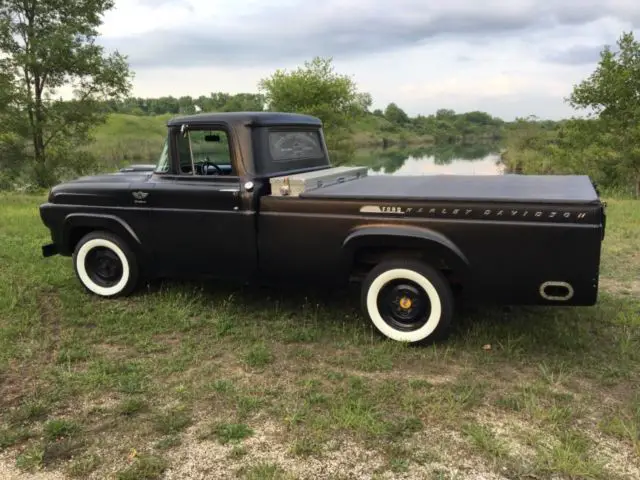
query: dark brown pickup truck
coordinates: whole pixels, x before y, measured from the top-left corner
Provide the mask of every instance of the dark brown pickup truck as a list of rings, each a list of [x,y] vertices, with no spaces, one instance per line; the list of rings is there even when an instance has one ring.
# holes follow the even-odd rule
[[[156,165],[132,167],[116,173],[81,178],[54,187],[40,211],[42,220],[51,231],[52,243],[43,246],[43,255],[71,255],[77,277],[86,289],[105,298],[130,294],[142,279],[158,277],[213,277],[241,282],[296,283],[337,286],[353,280],[361,283],[362,310],[381,333],[396,341],[417,342],[444,337],[453,323],[455,302],[543,305],[593,305],[597,299],[601,247],[605,226],[605,210],[594,185],[587,176],[414,176],[367,175],[366,168],[330,166],[321,123],[316,117],[292,114],[259,112],[191,115],[169,121],[167,138]]]

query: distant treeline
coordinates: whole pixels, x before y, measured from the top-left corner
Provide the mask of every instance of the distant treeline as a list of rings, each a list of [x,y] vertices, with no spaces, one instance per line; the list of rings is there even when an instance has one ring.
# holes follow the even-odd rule
[[[364,116],[355,120],[354,132],[375,134],[376,140],[362,143],[385,145],[385,140],[391,144],[404,143],[455,143],[459,142],[470,143],[481,141],[497,141],[504,137],[504,127],[509,123],[482,111],[458,113],[450,109],[439,109],[434,114],[411,117],[395,103],[390,103],[384,110],[380,109],[365,112]],[[104,102],[102,107],[105,112],[145,116],[153,116],[169,114],[178,115],[191,114],[199,112],[260,111],[266,110],[265,96],[257,93],[245,93],[233,94],[219,92],[197,97],[187,96],[176,97],[168,96],[153,98],[132,97],[124,100]]]
[[[189,96],[183,96],[179,97],[167,96],[156,98],[133,97],[122,100],[111,100],[103,103],[103,107],[106,112],[136,115],[192,114],[200,111],[217,112],[240,111],[264,111],[266,102],[263,94],[246,93],[232,94],[219,92],[204,96],[195,97]]]
[[[374,110],[372,114],[385,119],[390,123],[389,131],[396,132],[403,129],[413,132],[419,135],[431,135],[436,143],[452,143],[459,142],[472,143],[480,141],[496,141],[502,138],[506,122],[485,112],[477,111],[458,113],[450,109],[439,109],[434,114],[411,117],[394,103],[390,103],[385,110]]]

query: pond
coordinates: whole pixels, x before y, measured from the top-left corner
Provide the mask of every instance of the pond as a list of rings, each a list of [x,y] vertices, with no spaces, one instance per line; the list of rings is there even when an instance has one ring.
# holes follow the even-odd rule
[[[357,151],[355,160],[351,163],[355,165],[369,166],[369,175],[383,174],[404,175],[453,174],[464,175],[494,175],[504,173],[500,158],[499,145],[485,144],[431,146],[423,147],[395,148],[364,150]]]

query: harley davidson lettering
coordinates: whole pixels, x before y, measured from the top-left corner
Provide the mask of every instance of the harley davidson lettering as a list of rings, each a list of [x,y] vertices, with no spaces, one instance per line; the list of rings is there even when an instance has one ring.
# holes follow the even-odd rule
[[[410,216],[419,216],[425,213],[430,217],[443,218],[460,217],[460,216],[483,219],[520,218],[527,218],[532,217],[536,219],[547,219],[557,221],[560,219],[567,220],[573,219],[580,220],[587,218],[587,212],[562,212],[555,210],[539,210],[517,209],[508,210],[500,209],[499,210],[489,209],[480,210],[469,208],[465,209],[459,208],[433,207],[421,208],[399,206],[395,205],[391,206],[366,205],[359,208],[361,213],[392,214]]]

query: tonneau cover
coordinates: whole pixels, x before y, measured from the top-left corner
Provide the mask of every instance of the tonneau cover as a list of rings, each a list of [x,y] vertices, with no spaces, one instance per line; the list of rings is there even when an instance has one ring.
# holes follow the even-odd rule
[[[511,174],[494,176],[478,175],[439,175],[407,176],[375,175],[352,181],[309,191],[299,195],[304,198],[368,199],[391,200],[421,200],[490,201],[549,203],[589,203],[598,201],[598,195],[588,176],[574,175],[522,175]]]

